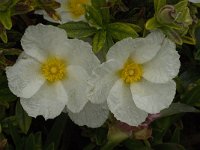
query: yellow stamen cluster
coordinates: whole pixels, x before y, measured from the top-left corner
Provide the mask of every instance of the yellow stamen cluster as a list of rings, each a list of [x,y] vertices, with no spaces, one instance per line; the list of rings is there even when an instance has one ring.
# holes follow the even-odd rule
[[[41,70],[42,74],[45,78],[47,81],[52,82],[58,81],[64,79],[66,76],[66,65],[65,61],[62,60],[55,57],[51,57],[47,59],[41,66]]]
[[[90,2],[90,0],[68,0],[67,5],[67,10],[69,10],[72,16],[72,17],[76,18],[80,18],[79,17],[85,14],[85,10],[83,5],[85,4],[89,4]]]
[[[128,59],[126,63],[125,62],[124,66],[122,70],[120,70],[120,76],[124,81],[125,83],[130,84],[134,82],[136,82],[140,80],[141,80],[143,72],[142,67],[140,64],[136,64],[135,62],[130,59]]]

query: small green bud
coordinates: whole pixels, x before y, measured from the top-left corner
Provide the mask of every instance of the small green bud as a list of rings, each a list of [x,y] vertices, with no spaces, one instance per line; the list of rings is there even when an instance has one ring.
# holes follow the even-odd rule
[[[175,6],[170,5],[166,5],[161,8],[156,16],[157,21],[162,24],[171,24],[174,20],[174,16],[176,16],[176,11],[174,7]]]

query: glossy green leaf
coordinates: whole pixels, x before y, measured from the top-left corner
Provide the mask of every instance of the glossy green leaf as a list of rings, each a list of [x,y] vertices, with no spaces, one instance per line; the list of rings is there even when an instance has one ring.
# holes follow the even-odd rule
[[[147,30],[153,30],[160,27],[161,26],[157,21],[155,17],[151,18],[146,22],[145,27]]]
[[[91,24],[97,28],[100,28],[102,25],[102,20],[103,20],[100,12],[98,11],[100,10],[98,10],[92,6],[87,5],[86,7],[85,5],[86,13],[85,18],[86,16],[86,18],[89,22]]]
[[[106,31],[102,30],[98,31],[100,32],[97,32],[93,38],[92,44],[93,50],[95,53],[98,53],[103,47],[106,41]]]
[[[82,38],[87,37],[92,35],[96,32],[98,31],[94,28],[88,25],[89,24],[85,22],[81,22],[81,21],[79,22],[69,22],[58,26],[58,27],[63,29],[66,30],[68,36],[74,38]]]
[[[154,0],[154,6],[155,12],[158,12],[165,4],[166,6],[166,0]]]
[[[102,17],[103,20],[102,20],[104,24],[110,23],[110,11],[109,7],[102,7],[100,10]]]
[[[191,112],[200,112],[199,110],[189,105],[181,103],[172,103],[169,108],[167,108],[161,111],[160,113],[161,117],[164,117],[180,113]]]
[[[131,23],[127,23],[125,24],[131,27],[131,28],[137,32],[141,32],[142,30],[143,29],[139,26]]]
[[[183,43],[186,43],[191,45],[195,45],[196,44],[196,40],[192,37],[184,36],[182,38]]]
[[[112,23],[108,25],[107,30],[112,36],[114,39],[121,40],[125,38],[130,37],[134,38],[138,37],[138,35],[136,31],[131,27],[128,25],[124,23]]]
[[[0,21],[6,29],[10,30],[12,26],[11,13],[11,12],[8,8],[8,10],[0,12]]]
[[[23,109],[20,103],[19,104],[19,100],[16,105],[15,114],[17,118],[19,125],[20,128],[22,132],[26,134],[28,131],[30,127],[32,120],[32,118],[27,115],[27,114]]]
[[[1,40],[5,43],[7,43],[8,40],[5,28],[0,24],[0,36]]]

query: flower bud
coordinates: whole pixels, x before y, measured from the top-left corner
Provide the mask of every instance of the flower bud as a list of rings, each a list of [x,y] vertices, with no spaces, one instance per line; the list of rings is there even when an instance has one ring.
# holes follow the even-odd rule
[[[176,17],[176,12],[174,6],[170,5],[166,5],[160,9],[156,17],[158,22],[162,24],[169,24],[173,22],[174,20],[175,15]]]

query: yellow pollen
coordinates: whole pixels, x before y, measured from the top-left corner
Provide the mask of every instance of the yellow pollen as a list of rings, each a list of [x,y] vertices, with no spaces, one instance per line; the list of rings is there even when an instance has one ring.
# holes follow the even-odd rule
[[[124,81],[125,83],[130,84],[134,82],[136,82],[140,80],[141,80],[143,72],[142,67],[140,64],[136,64],[133,60],[128,59],[126,63],[125,62],[124,66],[122,70],[120,70],[120,76]]]
[[[68,12],[70,12],[72,17],[74,18],[78,18],[83,15],[85,14],[85,9],[83,5],[85,4],[89,4],[90,2],[90,0],[68,0],[67,4],[66,5],[66,9],[70,11]]]
[[[43,76],[44,76],[47,81],[51,82],[60,81],[58,80],[63,80],[66,76],[67,71],[66,68],[66,64],[64,60],[59,59],[55,57],[51,57],[47,59],[41,66],[41,72]]]

